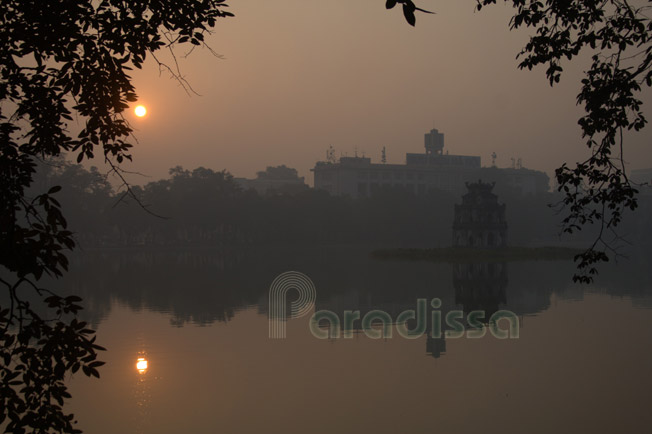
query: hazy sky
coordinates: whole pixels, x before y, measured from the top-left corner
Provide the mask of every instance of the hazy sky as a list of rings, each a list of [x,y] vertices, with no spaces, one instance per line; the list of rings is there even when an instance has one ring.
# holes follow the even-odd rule
[[[279,0],[275,1],[229,0],[234,17],[218,21],[214,34],[206,42],[224,58],[216,58],[206,50],[197,50],[179,62],[184,76],[201,96],[190,96],[164,73],[159,77],[157,65],[152,61],[132,75],[141,101],[150,111],[142,120],[130,114],[139,141],[134,152],[134,163],[124,168],[142,172],[156,179],[167,176],[168,168],[179,164],[189,169],[202,166],[217,170],[226,169],[236,176],[252,177],[267,166],[285,164],[295,168],[312,184],[311,166],[324,159],[327,146],[333,145],[337,154],[364,154],[377,163],[385,145],[389,162],[403,164],[406,152],[423,152],[423,134],[434,127],[446,134],[445,147],[451,154],[480,155],[484,165],[490,165],[492,152],[498,153],[497,166],[510,166],[510,157],[521,158],[525,167],[551,172],[564,161],[575,162],[588,156],[577,122],[583,110],[575,105],[582,68],[588,65],[584,60],[568,68],[560,84],[551,89],[543,70],[519,71],[515,57],[526,41],[528,33],[508,31],[508,23],[513,9],[501,4],[474,12],[475,0],[418,0],[417,6],[436,11],[437,15],[418,14],[415,29],[406,23],[399,8],[387,12],[383,0]],[[652,167],[652,126],[627,138],[625,153],[630,168]],[[652,105],[652,93],[647,89],[643,100]],[[150,179],[132,178],[133,183],[144,183]],[[179,58],[186,52],[177,48]]]

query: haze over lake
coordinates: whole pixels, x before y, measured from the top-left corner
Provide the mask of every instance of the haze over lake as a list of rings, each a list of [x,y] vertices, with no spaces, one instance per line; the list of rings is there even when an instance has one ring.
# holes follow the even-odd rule
[[[86,300],[85,318],[95,325],[108,351],[101,357],[108,362],[99,381],[76,376],[72,382],[73,408],[82,427],[90,432],[176,433],[182,431],[258,432],[273,426],[288,432],[428,431],[436,428],[449,432],[569,432],[589,430],[600,433],[631,430],[651,420],[646,404],[650,398],[652,352],[646,343],[652,338],[651,277],[646,262],[633,260],[606,269],[595,284],[581,286],[570,283],[573,266],[571,262],[514,262],[505,264],[505,279],[483,275],[483,265],[373,260],[362,247],[294,248],[273,247],[240,253],[239,258],[209,249],[89,253],[76,259],[65,282]],[[455,309],[510,309],[520,317],[519,339],[499,340],[489,334],[480,339],[433,339],[426,335],[416,338],[369,339],[359,328],[351,339],[318,339],[309,332],[308,317],[287,320],[287,339],[268,339],[268,289],[275,276],[289,270],[300,270],[313,280],[318,295],[315,308],[335,311],[382,309],[395,316],[404,309],[415,309],[418,298],[442,300],[442,313]],[[149,363],[147,371],[136,370],[137,357],[145,357]]]

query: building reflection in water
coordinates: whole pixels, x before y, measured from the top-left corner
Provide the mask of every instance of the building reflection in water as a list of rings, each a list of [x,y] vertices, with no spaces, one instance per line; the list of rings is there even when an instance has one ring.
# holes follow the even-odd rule
[[[476,310],[481,310],[485,311],[485,319],[490,318],[496,311],[500,310],[499,304],[506,304],[505,291],[508,283],[507,274],[507,264],[504,262],[492,262],[488,263],[465,263],[453,265],[453,284],[455,292],[455,300],[456,304],[462,305],[463,311],[466,313]]]
[[[506,305],[506,290],[508,282],[506,262],[490,262],[488,263],[459,263],[453,264],[453,285],[455,293],[455,305],[461,305],[465,316],[472,311],[485,311],[484,322],[486,324],[491,316],[500,309],[501,304]],[[430,334],[427,335],[426,346],[426,352],[436,358],[441,357],[446,351],[445,331],[447,327],[443,319],[441,337],[434,337]],[[429,314],[428,321],[432,321]],[[430,322],[427,329],[431,329]]]
[[[330,311],[342,318],[345,311],[357,312],[357,318],[347,327],[359,334],[362,330],[362,318],[372,311],[379,310],[386,313],[393,321],[406,311],[415,311],[417,299],[427,299],[428,303],[425,317],[426,353],[437,359],[446,353],[447,347],[445,332],[453,329],[446,324],[446,315],[453,311],[463,311],[461,323],[467,331],[476,327],[468,324],[466,318],[471,311],[484,311],[484,317],[478,320],[487,327],[493,314],[502,310],[512,310],[507,304],[506,295],[508,283],[508,268],[506,262],[485,262],[483,263],[460,263],[452,264],[452,288],[437,284],[427,289],[416,287],[413,291],[408,284],[400,285],[393,283],[385,287],[369,285],[364,289],[318,297],[315,306],[315,311]],[[417,325],[413,317],[407,321],[407,328],[412,331]],[[515,315],[521,315],[523,311],[515,311]],[[506,323],[497,328],[504,330]],[[489,333],[486,338],[490,339],[493,334]],[[438,336],[436,330],[440,331]]]

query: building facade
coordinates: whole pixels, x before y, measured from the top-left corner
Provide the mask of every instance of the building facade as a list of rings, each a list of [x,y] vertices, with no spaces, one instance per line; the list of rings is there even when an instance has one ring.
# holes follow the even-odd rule
[[[372,163],[369,157],[342,157],[337,161],[319,161],[313,169],[315,188],[325,190],[334,195],[348,195],[352,197],[362,197],[371,195],[385,188],[399,188],[414,194],[425,194],[431,190],[439,190],[458,195],[465,191],[465,183],[478,178],[493,180],[512,187],[524,194],[536,194],[548,191],[548,177],[545,173],[522,168],[500,169],[494,167],[486,168],[481,167],[481,158],[476,156],[450,155],[444,152],[444,135],[434,128],[424,136],[425,153],[406,153],[406,164],[384,164]]]
[[[268,166],[265,171],[261,171],[257,172],[257,177],[253,179],[243,178],[233,178],[238,185],[245,190],[254,189],[260,194],[266,194],[270,192],[281,193],[295,193],[309,189],[308,185],[304,181],[304,177],[299,177],[296,169],[287,167],[284,165],[279,166]]]
[[[632,170],[629,177],[631,182],[635,184],[634,186],[641,194],[646,195],[652,195],[652,168],[648,168],[646,169],[638,169]]]

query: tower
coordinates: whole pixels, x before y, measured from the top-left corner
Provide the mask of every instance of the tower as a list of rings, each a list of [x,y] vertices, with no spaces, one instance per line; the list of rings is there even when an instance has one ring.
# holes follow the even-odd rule
[[[507,224],[505,216],[506,204],[499,204],[496,195],[491,192],[496,183],[485,183],[479,181],[475,183],[465,183],[468,191],[462,198],[462,204],[455,204],[453,228],[453,247],[471,247],[490,248],[505,247],[507,243]]]
[[[444,141],[444,134],[439,132],[437,129],[432,129],[430,132],[425,134],[425,144],[426,154],[430,155],[435,154],[441,155],[443,153]]]

